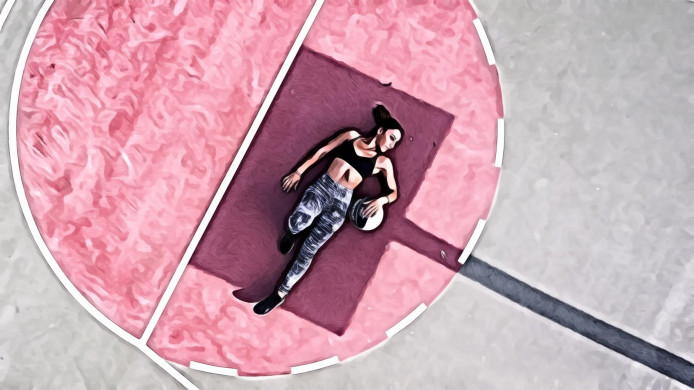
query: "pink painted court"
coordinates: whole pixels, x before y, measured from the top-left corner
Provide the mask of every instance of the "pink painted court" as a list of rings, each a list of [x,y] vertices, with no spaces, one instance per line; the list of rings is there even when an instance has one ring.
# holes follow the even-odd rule
[[[114,332],[152,356],[163,368],[170,361],[200,370],[242,376],[269,376],[304,372],[347,360],[378,346],[416,320],[426,322],[426,309],[444,292],[478,239],[494,202],[501,164],[503,113],[499,79],[484,29],[469,2],[407,2],[275,1],[82,2],[54,0],[40,24],[23,69],[17,103],[16,153],[22,191],[37,241],[46,245],[46,257],[63,283],[84,299],[83,305]],[[376,102],[384,104],[405,130],[396,148],[385,153],[392,163],[397,181],[397,201],[384,206],[385,222],[374,232],[363,232],[346,221],[317,252],[309,268],[281,305],[263,317],[253,313],[253,305],[278,287],[296,253],[282,255],[276,244],[303,193],[331,164],[328,156],[307,170],[295,192],[283,193],[280,181],[316,146],[342,129],[354,129],[365,135],[375,124],[370,111]],[[386,188],[382,175],[373,175],[355,189],[355,196],[381,196]]]

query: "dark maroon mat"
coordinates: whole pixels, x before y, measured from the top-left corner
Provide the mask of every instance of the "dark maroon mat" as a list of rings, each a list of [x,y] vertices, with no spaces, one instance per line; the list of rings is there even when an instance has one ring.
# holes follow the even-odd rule
[[[280,309],[288,310],[337,334],[343,334],[369,281],[373,275],[389,241],[398,241],[455,271],[461,267],[457,260],[462,250],[420,229],[404,217],[406,208],[418,189],[439,145],[450,129],[454,118],[451,114],[408,95],[329,58],[304,47],[298,56],[191,260],[192,265],[242,288],[234,293],[237,298],[250,302],[257,302],[271,292],[282,280],[301,240],[290,255],[281,255],[277,249],[277,240],[286,225],[287,218],[297,204],[306,187],[327,169],[331,155],[309,170],[296,191],[287,194],[281,191],[281,179],[298,165],[304,156],[340,130],[349,127],[362,129],[363,134],[374,126],[371,111],[374,101],[383,102],[404,127],[407,134],[397,148],[388,153],[395,166],[400,198],[386,208],[386,219],[378,230],[366,233],[352,227],[348,220],[318,252],[305,276],[297,283]],[[369,194],[377,194],[381,185],[377,177],[371,176],[355,192],[353,199]]]

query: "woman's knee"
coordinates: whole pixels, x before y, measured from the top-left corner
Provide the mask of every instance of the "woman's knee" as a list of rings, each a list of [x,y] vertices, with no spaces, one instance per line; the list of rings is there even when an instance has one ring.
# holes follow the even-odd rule
[[[307,191],[302,198],[299,204],[291,215],[290,215],[288,223],[290,231],[295,234],[303,230],[310,225],[311,225],[315,217],[320,213],[321,209],[320,199],[316,195],[309,191]]]
[[[292,234],[296,234],[303,230],[311,224],[314,218],[312,215],[301,211],[302,210],[298,209],[290,215],[288,222],[288,227]]]

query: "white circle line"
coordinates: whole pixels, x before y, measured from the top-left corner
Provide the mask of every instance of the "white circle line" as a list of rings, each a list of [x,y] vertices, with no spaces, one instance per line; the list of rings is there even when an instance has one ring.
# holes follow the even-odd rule
[[[17,118],[19,93],[29,52],[36,36],[39,28],[43,21],[54,0],[46,0],[42,5],[33,23],[24,43],[17,65],[14,77],[11,94],[8,121],[9,146],[12,174],[20,206],[32,236],[49,266],[74,299],[105,327],[121,338],[139,349],[155,363],[167,372],[187,389],[197,389],[197,387],[165,360],[159,356],[144,343],[120,327],[93,306],[67,277],[52,255],[39,231],[30,209],[23,185],[19,167],[17,143]]]

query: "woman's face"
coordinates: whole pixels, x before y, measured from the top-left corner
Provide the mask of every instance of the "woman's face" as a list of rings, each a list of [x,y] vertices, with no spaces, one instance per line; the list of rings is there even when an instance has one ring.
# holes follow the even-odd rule
[[[400,140],[402,135],[401,131],[397,129],[389,129],[385,130],[381,129],[377,138],[377,144],[382,153],[394,148]]]

